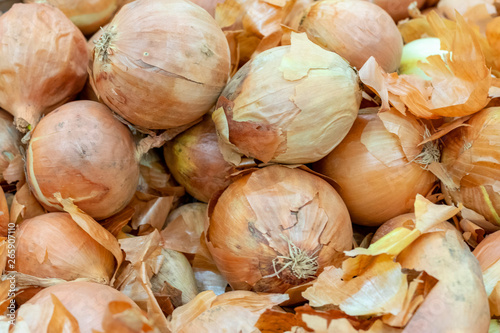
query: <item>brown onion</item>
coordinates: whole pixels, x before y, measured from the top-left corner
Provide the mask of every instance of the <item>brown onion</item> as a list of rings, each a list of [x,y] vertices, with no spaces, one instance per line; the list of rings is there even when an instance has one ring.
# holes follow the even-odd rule
[[[72,198],[78,207],[96,219],[103,219],[117,213],[127,205],[134,195],[139,180],[139,169],[134,142],[128,129],[116,119],[105,105],[91,101],[76,101],[67,104],[42,119],[33,132],[27,151],[27,169],[29,184],[35,196],[45,208],[51,211],[61,210],[61,206],[54,197],[55,193],[60,192],[63,198]]]
[[[465,124],[469,125],[457,129],[445,136],[441,162],[453,181],[453,184],[443,183],[442,189],[447,202],[462,203],[466,207],[473,210],[482,215],[492,224],[498,226],[500,222],[500,107],[494,107],[485,109],[476,114]]]
[[[409,13],[408,8],[415,0],[366,0],[377,5],[384,9],[396,22],[409,17]],[[427,0],[417,0],[417,8],[421,9]]]
[[[431,189],[435,181],[434,175],[425,169],[426,165],[439,159],[439,151],[436,146],[431,144],[422,146],[417,146],[424,138],[426,128],[411,115],[404,116],[393,109],[384,113],[359,115],[348,135],[329,155],[314,165],[313,169],[331,178],[340,185],[339,193],[348,207],[353,223],[371,226],[380,225],[390,219],[412,210],[416,194],[426,195]]]
[[[4,111],[0,109],[0,183],[6,182],[12,182],[12,179],[6,179],[4,174],[11,164],[16,162],[15,160],[22,159],[20,151],[21,141],[21,136],[20,134],[13,125],[13,119],[11,115]]]
[[[301,23],[299,30],[307,32],[310,39],[322,47],[337,53],[343,57],[359,70],[372,55],[386,72],[395,72],[400,63],[403,45],[403,41],[398,29],[390,15],[377,5],[364,1],[340,0],[326,0],[318,2],[311,6],[307,15]]]
[[[217,136],[214,123],[210,116],[206,116],[203,121],[184,132],[165,144],[164,149],[165,160],[170,171],[178,183],[183,186],[190,195],[199,200],[204,202],[208,202],[213,194],[226,188],[229,184],[229,175],[235,171],[235,168],[229,163],[225,161],[219,149]]]
[[[31,332],[46,332],[54,311],[54,296],[71,315],[78,322],[79,332],[84,333],[103,332],[103,321],[109,313],[111,304],[117,304],[130,306],[133,310],[139,310],[139,307],[127,296],[109,286],[88,282],[66,282],[68,283],[59,284],[45,289],[40,292],[29,301],[20,307],[17,314],[17,320],[28,326]],[[63,312],[58,314],[62,316]]]
[[[14,116],[16,126],[21,132],[34,127],[42,115],[52,110],[75,97],[84,86],[87,75],[86,68],[88,59],[86,49],[86,41],[83,35],[76,27],[61,11],[47,4],[16,4],[5,14],[0,17],[0,83],[0,106]]]
[[[257,170],[238,179],[227,188],[218,199],[213,199],[209,211],[209,224],[206,229],[206,243],[218,268],[233,288],[266,292],[284,292],[290,288],[304,283],[316,276],[327,266],[340,264],[344,257],[343,251],[352,249],[352,228],[347,210],[339,195],[326,181],[306,171],[275,165]]]
[[[91,81],[99,98],[114,111],[133,124],[152,129],[164,129],[182,126],[201,118],[215,103],[229,77],[230,59],[228,43],[223,33],[213,18],[204,10],[188,1],[180,0],[161,1],[147,0],[137,0],[123,7],[108,26],[96,45],[93,61],[90,65]]]
[[[103,26],[110,21],[117,8],[117,0],[44,0],[42,1],[59,9],[86,35],[96,32],[101,26]],[[23,0],[27,3],[43,2],[39,0]]]

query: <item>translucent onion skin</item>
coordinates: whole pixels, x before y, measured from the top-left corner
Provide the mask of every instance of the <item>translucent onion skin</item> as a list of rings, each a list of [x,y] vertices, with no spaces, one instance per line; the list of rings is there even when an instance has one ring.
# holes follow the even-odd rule
[[[15,117],[16,128],[24,132],[30,127],[34,127],[42,115],[73,99],[84,86],[87,75],[86,67],[88,60],[85,38],[79,29],[59,10],[48,4],[16,4],[6,13],[0,17],[0,79],[0,106]],[[20,39],[25,42],[19,44]]]
[[[308,13],[304,18],[298,31],[305,31],[311,40],[323,47],[337,53],[343,57],[359,70],[372,55],[387,73],[391,73],[398,69],[402,55],[403,41],[398,29],[390,15],[384,10],[378,6],[366,1],[338,0],[327,0],[318,2],[311,6]]]
[[[289,266],[276,277],[276,272],[283,268],[287,261],[276,257],[281,256],[291,256],[288,242],[293,243],[310,258],[317,257],[318,270],[310,272],[316,276],[327,266],[340,264],[344,258],[343,251],[352,248],[352,228],[347,210],[340,197],[329,183],[307,171],[275,165],[257,170],[238,179],[227,188],[218,199],[211,200],[209,211],[209,224],[206,230],[207,245],[219,270],[234,289],[252,290],[263,292],[284,292],[290,288],[306,282],[311,278],[299,278]],[[274,258],[276,266],[272,266]]]
[[[133,124],[150,129],[164,129],[178,127],[192,122],[202,117],[214,104],[229,78],[230,68],[230,56],[229,47],[224,34],[215,21],[206,11],[189,1],[179,0],[158,1],[152,0],[138,0],[124,6],[115,16],[96,46],[93,60],[90,64],[91,81],[99,98],[114,111]]]
[[[434,185],[435,177],[421,165],[408,159],[403,150],[408,143],[402,143],[398,137],[388,131],[377,114],[358,115],[351,130],[344,140],[326,157],[313,165],[314,170],[331,178],[340,185],[339,192],[349,210],[353,223],[369,226],[377,226],[396,216],[410,212],[413,208],[414,199],[417,194],[426,195]],[[399,124],[408,129],[400,134],[404,138],[412,140],[415,147],[423,138],[418,135],[418,124],[403,121]]]
[[[500,223],[500,107],[494,107],[485,109],[476,114],[466,123],[470,126],[460,127],[444,137],[444,146],[441,161],[447,171],[459,188],[455,189],[443,183],[442,189],[447,202],[460,203],[482,215],[491,223],[497,227]]]
[[[13,120],[12,116],[3,110],[0,109],[0,183],[6,182],[5,181],[3,174],[5,170],[9,167],[10,162],[14,160],[16,157],[20,156],[21,136],[20,134],[13,125]]]
[[[109,286],[88,282],[68,282],[46,288],[40,292],[29,301],[20,307],[17,314],[18,321],[22,321],[27,324],[31,332],[44,332],[48,325],[51,319],[53,310],[46,311],[54,308],[52,294],[56,297],[73,317],[78,321],[79,328],[81,333],[105,332],[102,326],[106,313],[109,313],[109,304],[112,302],[121,302],[129,304],[133,309],[140,309],[129,297]],[[45,309],[43,312],[38,311],[34,311],[34,308]]]
[[[185,188],[188,193],[198,200],[205,202],[209,201],[212,195],[226,188],[230,184],[229,175],[236,171],[233,166],[224,160],[219,148],[215,126],[210,116],[206,116],[203,121],[184,132],[165,144],[164,149],[165,160],[170,171],[177,182]]]
[[[109,22],[117,9],[117,0],[45,0],[45,2],[59,9],[86,35],[96,32],[102,26]],[[27,3],[34,3],[39,2],[39,0],[23,0]]]
[[[77,206],[95,219],[104,219],[122,210],[133,197],[139,181],[139,169],[134,142],[128,128],[119,122],[105,105],[91,101],[75,101],[65,105],[43,118],[34,130],[27,151],[27,175],[31,190],[40,203],[51,212],[63,209],[54,197],[55,193],[60,192],[63,198],[72,198]]]
[[[384,9],[396,22],[409,17],[408,9],[409,5],[413,3],[416,0],[368,0],[368,1],[377,5]],[[417,0],[417,8],[421,9],[427,0]]]

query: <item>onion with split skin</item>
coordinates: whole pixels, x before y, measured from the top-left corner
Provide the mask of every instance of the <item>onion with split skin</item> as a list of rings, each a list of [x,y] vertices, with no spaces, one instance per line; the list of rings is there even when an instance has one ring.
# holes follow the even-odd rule
[[[0,106],[15,117],[16,128],[21,131],[27,131],[36,125],[42,115],[49,112],[75,97],[83,87],[87,78],[86,67],[88,61],[85,38],[75,25],[59,10],[47,4],[16,4],[5,14],[0,17],[0,84]]]
[[[219,198],[212,198],[209,209],[209,223],[205,231],[207,245],[219,270],[234,289],[252,290],[263,292],[282,292],[309,281],[320,273],[327,266],[340,264],[344,258],[343,251],[352,249],[352,228],[347,210],[340,197],[331,185],[319,177],[303,170],[274,165],[259,169],[238,179],[227,188]]]
[[[130,130],[116,119],[105,105],[91,101],[76,101],[67,104],[43,118],[33,131],[27,151],[27,175],[31,190],[40,203],[51,212],[63,209],[53,195],[58,192],[65,198],[72,198],[78,207],[96,219],[104,219],[122,210],[133,197],[139,181],[139,165],[134,142]]]
[[[229,46],[224,34],[213,18],[203,9],[189,1],[179,0],[158,1],[152,0],[138,0],[124,6],[117,14],[105,30],[95,47],[93,60],[89,65],[90,81],[99,98],[114,111],[131,123],[147,129],[166,129],[182,126],[200,119],[214,104],[229,78],[230,66]]]

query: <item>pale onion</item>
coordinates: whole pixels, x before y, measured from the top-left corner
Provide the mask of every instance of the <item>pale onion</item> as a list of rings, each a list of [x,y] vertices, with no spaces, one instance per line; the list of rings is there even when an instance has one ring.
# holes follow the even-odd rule
[[[207,245],[219,270],[234,289],[252,290],[264,292],[284,292],[291,288],[309,281],[320,273],[327,266],[340,264],[344,257],[343,251],[352,249],[352,229],[347,209],[334,188],[324,180],[306,171],[275,165],[259,169],[238,179],[227,188],[218,199],[213,199],[209,211],[209,223],[205,232]]]
[[[9,168],[19,168],[18,173],[22,173],[22,157],[20,152],[21,142],[21,136],[20,134],[13,125],[13,119],[11,115],[0,109],[0,184],[5,182],[10,183],[15,179],[9,179],[9,174],[15,171],[15,170]],[[16,167],[15,164],[17,160],[21,160],[20,167]],[[7,176],[8,180],[5,176]]]
[[[409,13],[408,8],[415,0],[366,0],[377,5],[384,9],[393,19],[394,21],[398,21],[409,17]],[[417,8],[421,9],[427,0],[417,0]]]
[[[171,212],[167,218],[166,225],[161,232],[161,234],[163,241],[163,247],[188,254],[196,254],[200,247],[200,238],[203,231],[207,214],[207,205],[203,203],[190,203],[181,206]]]
[[[33,131],[27,151],[27,174],[29,183],[34,195],[43,206],[50,211],[62,210],[61,206],[54,197],[55,193],[60,192],[63,198],[72,198],[78,207],[96,219],[104,219],[122,210],[132,198],[138,185],[139,169],[134,142],[128,128],[119,122],[105,105],[91,101],[75,101],[65,105],[42,119]]]
[[[204,9],[213,17],[215,17],[215,15],[217,4],[222,3],[226,0],[190,0],[194,3],[198,5]]]
[[[419,62],[428,63],[427,57],[434,55],[440,55],[443,59],[448,52],[444,50],[441,50],[441,46],[439,38],[424,38],[418,39],[406,44],[403,48],[401,63],[398,72],[401,74],[412,75],[417,75],[426,80],[431,80],[431,78],[425,74],[419,66]]]
[[[291,45],[273,48],[260,54],[238,71],[223,91],[216,110],[212,115],[218,132],[221,151],[226,160],[236,165],[240,163],[242,154],[266,162],[273,162],[290,164],[314,162],[327,155],[345,137],[356,117],[361,100],[361,93],[356,72],[347,62],[338,55],[323,49],[308,40],[306,35],[293,33],[291,39]]]
[[[353,223],[371,226],[378,226],[390,219],[412,210],[416,194],[426,195],[434,185],[435,177],[431,172],[425,169],[429,163],[439,161],[439,149],[432,143],[422,146],[417,146],[426,137],[426,128],[412,115],[403,116],[393,109],[389,111],[377,114],[360,114],[354,124],[350,132],[337,148],[332,151],[327,157],[314,164],[313,169],[333,179],[340,186],[339,193],[347,206]]]
[[[202,122],[182,133],[164,145],[164,156],[168,167],[177,182],[185,188],[188,193],[198,200],[208,202],[214,193],[222,190],[230,184],[229,176],[237,170],[229,163],[225,161],[219,149],[217,135],[214,123],[210,116],[206,116]]]
[[[496,0],[440,0],[437,6],[438,10],[442,12],[447,18],[454,19],[456,10],[462,17],[474,9],[476,6],[483,5],[485,6],[488,13],[492,15],[497,15],[497,10],[495,6]]]
[[[311,6],[307,15],[301,23],[299,30],[306,32],[311,40],[325,48],[337,53],[343,57],[359,70],[372,55],[386,72],[395,72],[399,66],[402,54],[403,40],[395,23],[388,13],[378,6],[366,1],[338,0],[326,0],[318,2]]]
[[[182,126],[201,118],[214,104],[229,78],[230,66],[230,58],[227,40],[215,21],[206,11],[188,1],[180,0],[157,1],[153,0],[137,0],[123,7],[117,14],[105,30],[95,47],[94,57],[89,66],[91,81],[99,98],[114,111],[131,123],[148,129],[164,129]]]
[[[117,0],[24,0],[25,3],[47,3],[59,9],[86,35],[92,34],[111,20],[117,8]]]
[[[455,130],[445,136],[441,161],[453,182],[444,182],[442,188],[447,202],[463,203],[465,207],[471,209],[485,217],[490,223],[496,226],[500,225],[500,107],[495,107],[482,110],[467,121],[466,125]]]
[[[103,332],[103,321],[109,313],[111,305],[129,306],[133,309],[139,310],[138,306],[129,298],[112,287],[100,284],[88,282],[67,282],[50,287],[45,289],[40,292],[29,301],[20,307],[17,314],[17,320],[28,326],[31,332],[47,332],[47,328],[51,320],[58,299],[62,305],[77,322],[80,333],[84,333]],[[60,305],[58,315],[62,316],[66,313],[60,310]],[[74,329],[67,332],[79,332]]]
[[[49,112],[75,97],[84,86],[87,75],[86,68],[88,60],[86,48],[86,41],[82,33],[78,29],[61,11],[47,4],[16,4],[5,14],[0,17],[0,84],[0,106],[15,117],[15,123],[17,128],[22,131],[30,130],[38,122],[42,114]]]

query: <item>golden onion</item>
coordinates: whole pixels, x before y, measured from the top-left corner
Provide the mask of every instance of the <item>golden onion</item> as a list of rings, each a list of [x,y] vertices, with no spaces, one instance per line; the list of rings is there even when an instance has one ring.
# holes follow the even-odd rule
[[[72,198],[78,207],[96,219],[104,219],[122,210],[132,198],[137,188],[139,177],[139,166],[134,142],[128,128],[119,122],[105,105],[91,101],[75,101],[62,106],[41,120],[34,130],[27,151],[27,174],[29,183],[34,195],[49,212],[63,209],[53,195],[58,192],[65,198]]]
[[[91,81],[99,98],[114,111],[131,123],[148,129],[164,129],[182,126],[201,118],[214,104],[229,78],[230,66],[230,59],[228,43],[223,33],[214,20],[206,11],[189,1],[179,0],[158,1],[150,0],[138,0],[124,6],[117,14],[105,30],[95,47],[93,60],[89,66]]]
[[[313,4],[299,27],[299,31],[305,31],[311,40],[323,47],[340,55],[359,70],[372,55],[386,72],[395,72],[400,63],[403,45],[403,41],[398,29],[390,15],[380,7],[367,1],[337,0],[324,0]]]
[[[86,41],[83,35],[70,20],[65,17],[58,9],[46,4],[16,4],[5,14],[0,17],[0,84],[0,106],[15,117],[15,123],[17,128],[23,132],[34,127],[42,115],[52,110],[75,97],[84,86],[87,75],[86,68],[88,60],[86,48]]]
[[[209,222],[205,232],[207,245],[219,270],[234,289],[251,290],[265,292],[282,292],[309,281],[320,273],[327,266],[340,264],[344,257],[343,251],[352,249],[352,228],[347,210],[340,197],[331,185],[317,176],[303,170],[274,165],[259,169],[238,179],[227,188],[218,199],[211,200],[209,211]]]

